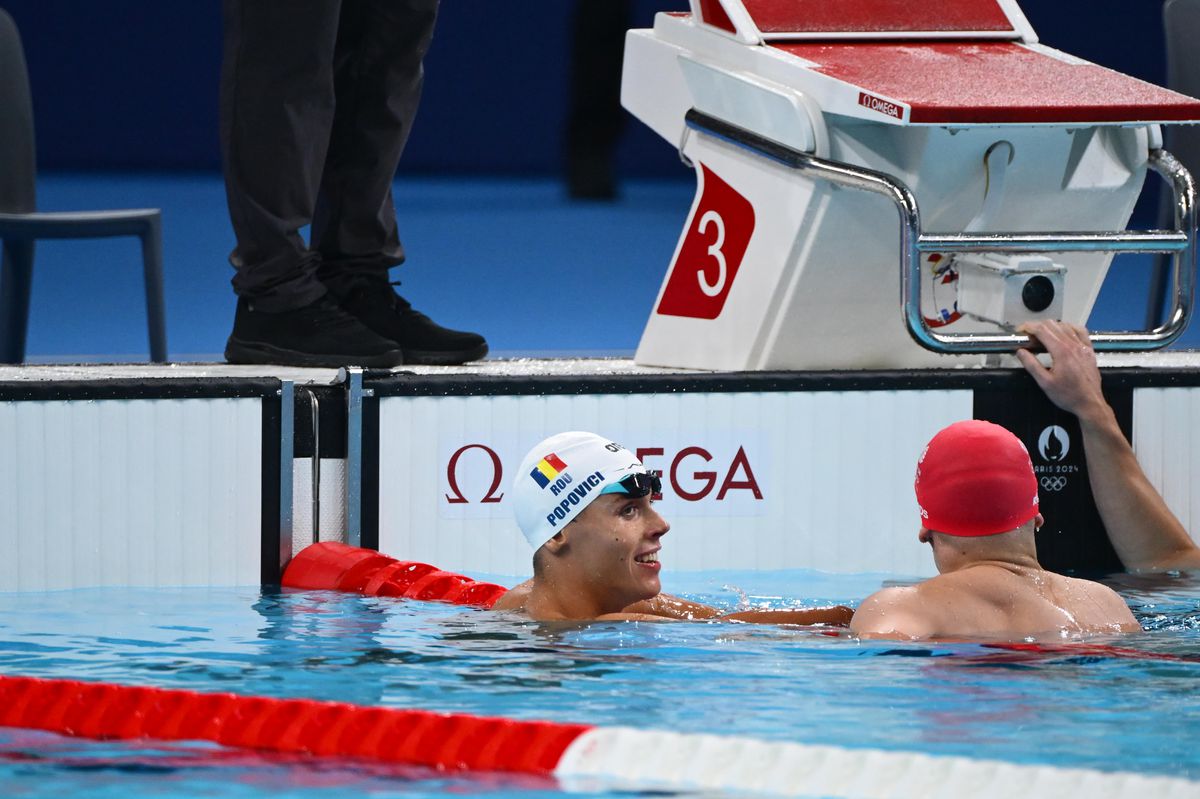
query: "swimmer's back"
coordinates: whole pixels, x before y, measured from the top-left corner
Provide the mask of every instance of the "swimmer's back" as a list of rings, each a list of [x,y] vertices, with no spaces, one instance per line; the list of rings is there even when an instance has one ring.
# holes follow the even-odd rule
[[[853,625],[863,634],[887,634],[889,625],[917,638],[983,637],[988,638],[1058,638],[1062,636],[1140,631],[1139,625],[1120,596],[1104,585],[1040,570],[1013,569],[993,564],[979,564],[931,579],[917,586],[883,590],[864,603],[862,620]]]

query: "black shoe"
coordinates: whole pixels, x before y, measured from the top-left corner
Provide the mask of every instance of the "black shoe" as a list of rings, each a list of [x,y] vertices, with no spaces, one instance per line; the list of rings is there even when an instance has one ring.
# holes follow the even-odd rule
[[[412,365],[455,365],[483,358],[489,352],[486,340],[478,334],[447,329],[435,323],[424,314],[413,309],[410,303],[396,294],[384,276],[355,276],[352,280],[326,282],[326,286],[337,297],[342,309],[355,317],[365,326],[379,335],[397,342],[403,351],[405,363]]]
[[[328,294],[309,305],[298,309],[272,313],[257,310],[244,298],[239,297],[233,331],[228,340],[225,352],[226,361],[233,364],[268,364],[310,367],[340,367],[345,366],[390,367],[403,365],[403,353],[396,343],[371,331],[353,316],[342,310]]]

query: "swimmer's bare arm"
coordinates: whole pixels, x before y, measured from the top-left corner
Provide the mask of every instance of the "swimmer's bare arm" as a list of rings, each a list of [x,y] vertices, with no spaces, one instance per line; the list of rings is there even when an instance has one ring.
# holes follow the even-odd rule
[[[621,612],[619,613],[603,614],[596,617],[595,621],[607,621],[611,620],[624,621],[670,622],[678,621],[682,621],[682,619],[661,615],[642,613]]]
[[[598,620],[665,621],[672,620],[707,619],[720,615],[716,609],[666,594],[660,594],[652,599],[635,603],[625,608],[620,613],[606,614],[597,617]],[[525,612],[532,590],[534,581],[530,579],[510,589],[493,605],[492,609]]]
[[[624,613],[644,614],[679,620],[703,620],[715,618],[721,615],[720,611],[713,607],[664,593],[660,593],[653,598],[635,603],[625,608]]]
[[[500,597],[492,607],[492,610],[503,611],[510,611],[531,616],[533,618],[540,618],[536,612],[531,613],[527,607],[532,591],[533,581],[532,579],[515,586]],[[653,621],[668,621],[673,620],[665,615],[643,612],[639,612],[636,605],[630,607],[619,613],[603,614],[599,616],[594,620]],[[566,620],[552,614],[539,619],[548,621]]]
[[[844,627],[849,625],[854,612],[851,608],[841,605],[829,607],[805,609],[775,609],[744,611],[719,616],[720,620],[762,624],[821,625]]]
[[[714,607],[660,592],[655,598],[628,605],[621,613],[600,615],[599,620],[629,620],[652,621],[679,620],[728,620],[752,623],[812,625],[821,624],[846,626],[854,612],[848,607],[836,606],[827,608],[748,611],[726,614]],[[493,606],[493,610],[524,611],[531,591],[533,580],[527,580],[505,593]]]
[[[681,620],[706,620],[739,621],[747,623],[812,625],[822,624],[847,626],[854,611],[844,606],[808,609],[757,610],[723,613],[716,608],[663,593],[651,599],[626,607],[624,613],[641,613]]]
[[[1200,568],[1200,550],[1145,475],[1101,390],[1101,379],[1094,352],[1084,328],[1055,321],[1026,323],[1021,330],[1040,342],[1053,359],[1051,369],[1044,368],[1031,352],[1018,349],[1017,356],[1052,402],[1060,408],[1076,415],[1082,430],[1092,492],[1113,546],[1125,567],[1131,571]]]
[[[937,632],[922,604],[916,587],[884,588],[866,598],[854,613],[850,625],[850,631],[862,638],[919,639],[933,636]]]

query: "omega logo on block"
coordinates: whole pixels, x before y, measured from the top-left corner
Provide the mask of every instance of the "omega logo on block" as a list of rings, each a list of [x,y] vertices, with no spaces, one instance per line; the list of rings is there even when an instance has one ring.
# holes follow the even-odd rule
[[[865,92],[859,92],[859,105],[882,114],[898,119],[903,119],[903,112],[901,108],[894,103],[869,94]]]
[[[755,226],[754,208],[747,199],[702,164],[703,192],[688,225],[688,231],[671,271],[671,275],[657,309],[659,314],[712,320],[720,315],[746,251]]]

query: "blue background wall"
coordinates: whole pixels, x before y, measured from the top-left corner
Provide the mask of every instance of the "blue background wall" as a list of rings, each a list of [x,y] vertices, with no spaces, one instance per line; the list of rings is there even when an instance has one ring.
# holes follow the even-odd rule
[[[401,169],[396,200],[409,262],[393,273],[417,307],[449,326],[481,330],[497,353],[563,352],[617,354],[633,352],[690,205],[693,178],[671,147],[631,119],[620,156],[624,192],[616,204],[570,203],[559,179],[574,0],[446,0],[430,57],[425,101]],[[218,168],[217,105],[221,42],[220,0],[0,0],[23,28],[38,124],[40,208],[50,210],[141,206],[163,208],[169,341],[173,358],[219,361],[234,310],[227,256],[233,245]],[[28,351],[35,360],[120,360],[144,358],[145,328],[140,309],[140,274],[132,241],[44,242],[37,251]],[[1026,0],[1026,11],[1045,43],[1157,83],[1165,75],[1159,0]],[[1148,270],[1135,264],[1112,271],[1090,322],[1100,330],[1139,327],[1144,314]],[[587,311],[550,338],[527,320],[540,318],[560,301],[550,282],[517,279],[549,270],[569,282],[574,296],[587,296]],[[648,26],[656,10],[685,8],[687,0],[634,0],[634,25]],[[1134,223],[1152,225],[1156,194],[1147,190]],[[1182,344],[1200,345],[1200,326],[1195,324]]]
[[[219,166],[216,128],[218,75],[221,45],[220,2],[209,0],[0,0],[22,27],[31,74],[38,125],[39,161],[43,169],[96,170],[215,170]],[[560,159],[569,47],[568,34],[572,0],[449,0],[443,4],[438,32],[427,63],[428,79],[425,103],[402,168],[409,173],[541,174],[557,171]],[[1154,82],[1163,82],[1161,3],[1156,0],[1026,0],[1025,11],[1044,43]],[[625,175],[691,177],[680,168],[671,148],[632,122],[623,143],[620,164]],[[635,26],[648,26],[656,9],[684,9],[687,0],[635,0]]]

